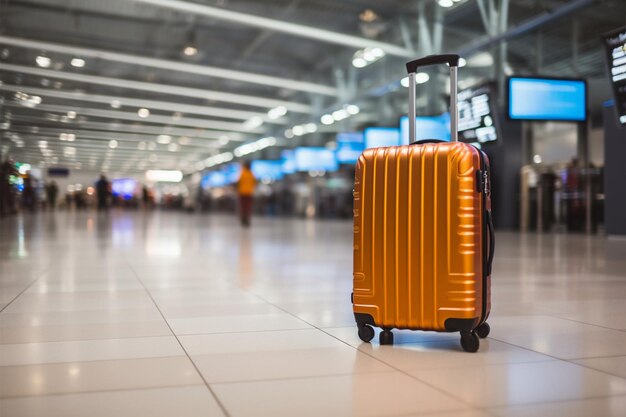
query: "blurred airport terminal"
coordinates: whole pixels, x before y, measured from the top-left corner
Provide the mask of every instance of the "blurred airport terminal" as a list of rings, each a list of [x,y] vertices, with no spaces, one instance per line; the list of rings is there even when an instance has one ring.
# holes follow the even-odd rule
[[[318,416],[624,416],[626,405],[626,0],[0,0],[0,417],[38,416]],[[497,245],[492,277],[491,333],[475,354],[461,351],[456,335],[398,330],[394,347],[359,341],[350,299],[353,281],[353,197],[355,166],[365,149],[409,144],[407,61],[442,52],[461,55],[458,72],[459,140],[476,146],[490,157],[493,219]],[[429,65],[416,72],[416,139],[451,140],[448,69]]]

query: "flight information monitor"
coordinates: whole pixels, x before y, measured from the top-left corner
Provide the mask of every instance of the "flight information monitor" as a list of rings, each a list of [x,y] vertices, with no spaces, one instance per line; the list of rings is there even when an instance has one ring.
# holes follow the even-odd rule
[[[295,157],[296,169],[299,171],[338,171],[338,163],[333,150],[321,147],[300,147],[295,149]]]
[[[416,117],[416,141],[428,139],[435,139],[447,141],[450,141],[451,137],[450,128],[450,116],[448,112],[435,116],[420,116]],[[400,128],[401,144],[405,145],[409,144],[409,125],[407,115],[400,118]]]
[[[494,141],[498,139],[496,124],[496,118],[494,114],[494,108],[492,100],[492,91],[490,85],[484,85],[466,89],[458,93],[459,131],[459,141],[470,143],[482,143]]]
[[[365,149],[373,148],[395,146],[400,145],[400,133],[397,128],[381,127],[372,127],[364,129],[364,135]]]
[[[284,175],[282,168],[283,162],[279,160],[256,160],[252,162],[251,167],[252,172],[255,178],[259,180],[274,181],[281,179]]]
[[[508,84],[508,117],[517,120],[564,121],[581,122],[586,120],[586,109],[587,93],[586,82],[582,80],[558,79],[526,77],[510,77]]]
[[[622,125],[626,125],[626,27],[610,33],[604,36],[604,40],[610,77],[614,96],[615,107],[617,111],[618,119]]]
[[[112,187],[112,195],[120,197],[124,199],[131,199],[134,195],[137,184],[136,180],[128,178],[121,178],[117,179],[113,179],[111,189]]]
[[[211,171],[204,174],[201,181],[201,187],[206,190],[207,189],[221,187],[228,185],[225,173],[222,169],[217,171]]]
[[[281,152],[282,166],[282,170],[284,174],[292,174],[296,172],[295,157],[294,150],[290,149],[288,150],[284,150]]]
[[[363,132],[350,132],[348,133],[337,133],[336,140],[337,145],[336,154],[337,159],[340,164],[352,164],[356,163],[359,157],[365,148]]]

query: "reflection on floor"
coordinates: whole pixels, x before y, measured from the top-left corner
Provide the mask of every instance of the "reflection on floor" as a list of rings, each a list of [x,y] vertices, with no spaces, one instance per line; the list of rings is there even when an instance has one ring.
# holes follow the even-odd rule
[[[240,230],[234,218],[170,213],[58,213],[0,219],[0,416],[168,416],[401,416],[418,415],[468,417],[489,416],[623,416],[626,409],[626,241],[612,241],[601,237],[498,234],[493,286],[492,332],[475,355],[461,351],[457,335],[398,331],[394,347],[359,342],[351,313],[351,223],[256,218],[251,230]]]

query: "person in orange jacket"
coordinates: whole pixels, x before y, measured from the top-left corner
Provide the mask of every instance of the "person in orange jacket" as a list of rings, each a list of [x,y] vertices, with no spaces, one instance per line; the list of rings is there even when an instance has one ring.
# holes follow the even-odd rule
[[[240,177],[237,184],[237,188],[239,196],[240,206],[240,217],[242,226],[249,227],[251,219],[253,204],[253,196],[256,183],[256,180],[251,170],[251,161],[244,161],[242,165],[242,169]]]

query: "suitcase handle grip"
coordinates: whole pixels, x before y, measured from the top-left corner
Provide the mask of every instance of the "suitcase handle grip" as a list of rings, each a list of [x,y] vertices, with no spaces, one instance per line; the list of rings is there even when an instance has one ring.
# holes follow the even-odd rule
[[[494,257],[495,251],[495,234],[492,216],[491,210],[487,210],[487,225],[489,236],[489,252],[486,271],[486,276],[491,276],[492,265]]]
[[[457,105],[458,99],[457,73],[460,56],[455,54],[445,54],[443,55],[431,55],[408,62],[406,66],[408,72],[409,88],[409,109],[408,113],[409,125],[409,143],[415,142],[416,104],[416,90],[415,79],[417,68],[421,66],[448,63],[450,71],[450,120],[451,142],[458,141],[458,109]]]
[[[421,140],[410,143],[410,145],[419,145],[424,144],[433,143],[433,144],[446,142],[447,141],[436,139],[423,139],[425,140]]]
[[[431,55],[411,61],[406,64],[407,72],[412,73],[416,72],[418,67],[447,63],[450,67],[454,67],[458,66],[460,56],[455,54],[443,54],[439,55]]]

